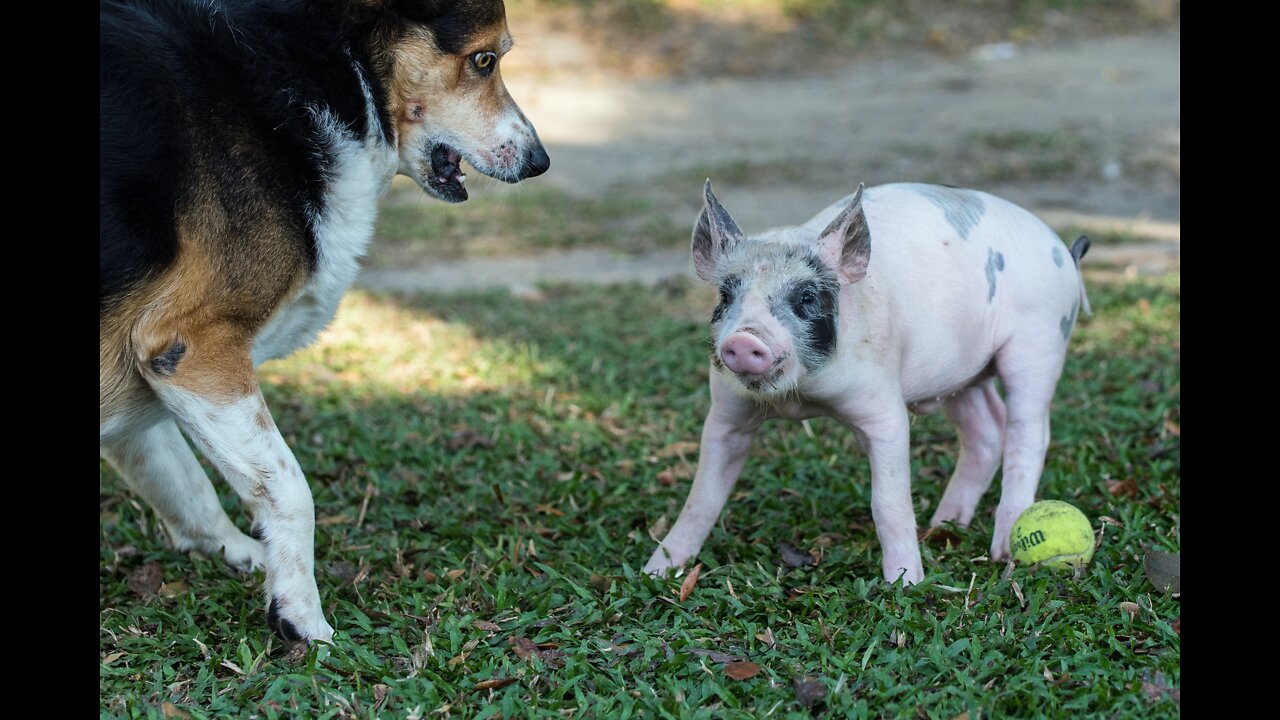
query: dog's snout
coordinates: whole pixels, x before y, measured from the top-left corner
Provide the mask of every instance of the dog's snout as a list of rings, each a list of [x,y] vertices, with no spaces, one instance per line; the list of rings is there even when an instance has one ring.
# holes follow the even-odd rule
[[[521,165],[520,180],[538,176],[544,173],[549,169],[550,163],[550,159],[544,147],[541,142],[537,142],[527,153]]]

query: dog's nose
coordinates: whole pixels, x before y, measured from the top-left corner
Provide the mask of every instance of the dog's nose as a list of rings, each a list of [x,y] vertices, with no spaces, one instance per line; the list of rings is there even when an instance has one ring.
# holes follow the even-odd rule
[[[545,150],[544,146],[539,141],[527,154],[522,165],[520,179],[535,177],[544,173],[549,169],[550,163],[549,157]]]
[[[768,347],[755,335],[744,332],[737,332],[727,337],[720,349],[720,354],[724,363],[731,371],[740,375],[762,375],[772,367],[774,358]]]

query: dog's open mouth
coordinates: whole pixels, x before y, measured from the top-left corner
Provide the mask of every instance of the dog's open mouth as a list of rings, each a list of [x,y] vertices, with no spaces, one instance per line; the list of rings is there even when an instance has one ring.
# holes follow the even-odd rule
[[[449,146],[442,143],[434,146],[429,154],[430,168],[424,168],[422,180],[423,187],[440,199],[453,203],[459,203],[468,199],[468,194],[464,185],[466,177],[461,168],[462,157],[460,152]]]

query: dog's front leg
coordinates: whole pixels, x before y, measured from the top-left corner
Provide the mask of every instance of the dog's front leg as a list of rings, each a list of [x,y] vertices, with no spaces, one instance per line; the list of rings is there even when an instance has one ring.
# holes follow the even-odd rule
[[[139,360],[143,376],[207,458],[215,464],[250,509],[254,519],[253,535],[263,543],[270,626],[286,640],[332,640],[333,630],[324,618],[314,575],[314,507],[309,487],[298,463],[279,432],[267,408],[254,375],[247,338],[235,327],[203,327],[173,335],[162,348]]]

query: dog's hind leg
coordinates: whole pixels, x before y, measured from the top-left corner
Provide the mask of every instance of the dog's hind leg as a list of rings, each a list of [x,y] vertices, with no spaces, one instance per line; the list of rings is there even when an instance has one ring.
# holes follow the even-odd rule
[[[254,536],[263,543],[270,626],[286,640],[330,640],[334,631],[324,618],[314,575],[314,507],[309,487],[298,463],[274,423],[258,387],[250,355],[251,333],[237,323],[205,316],[202,322],[179,322],[160,344],[156,335],[136,346],[150,349],[138,360],[143,377],[205,456],[213,462],[251,510],[254,520]]]
[[[209,555],[222,555],[228,564],[244,571],[263,566],[263,549],[261,544],[247,536],[228,518],[209,479],[172,419],[166,419],[149,427],[111,438],[100,446],[101,454],[121,475],[131,489],[145,500],[162,520],[176,549],[182,552],[196,551]]]

